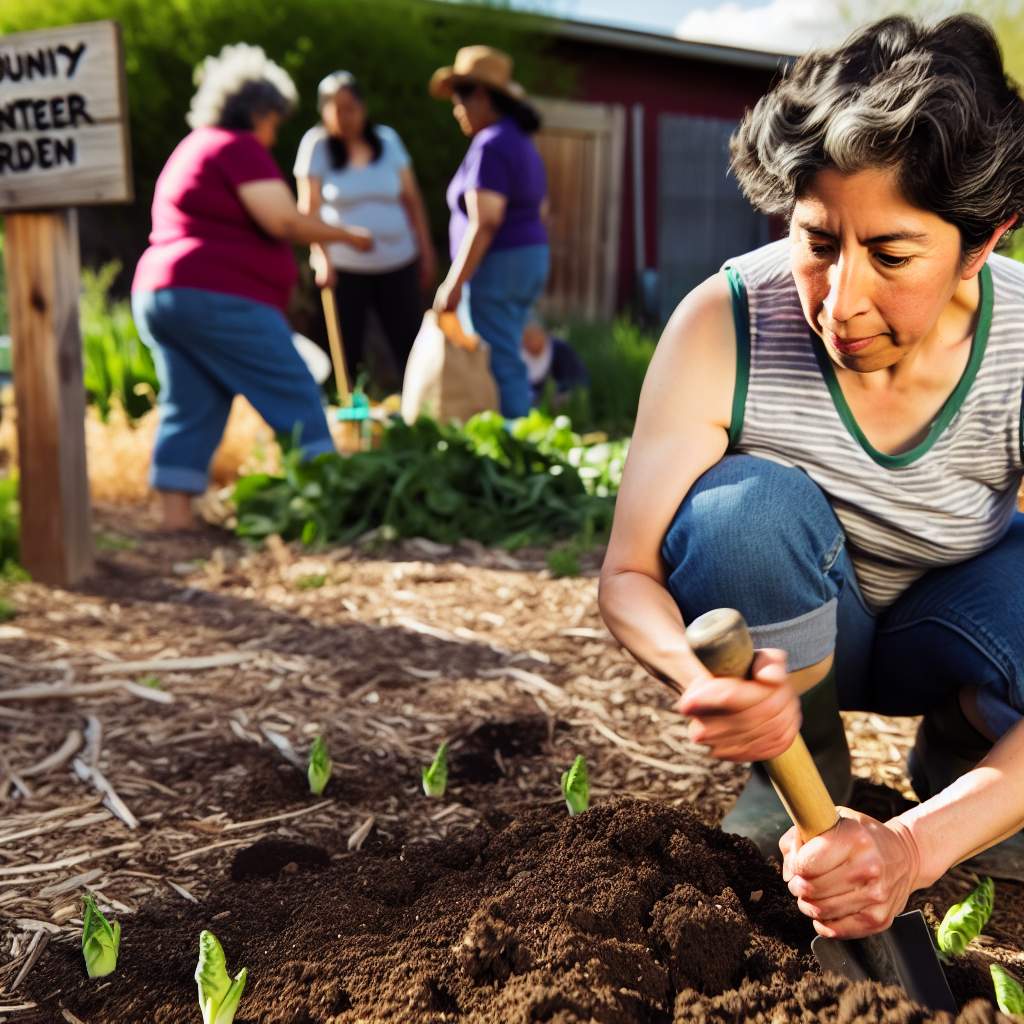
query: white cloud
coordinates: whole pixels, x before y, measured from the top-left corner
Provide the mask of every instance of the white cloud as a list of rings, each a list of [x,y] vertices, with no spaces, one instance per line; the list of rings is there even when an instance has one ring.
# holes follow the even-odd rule
[[[849,31],[834,2],[827,0],[774,0],[757,7],[745,7],[731,0],[713,8],[699,8],[688,13],[676,26],[675,35],[686,40],[706,42],[784,53],[801,53],[816,46],[835,44],[845,38]]]

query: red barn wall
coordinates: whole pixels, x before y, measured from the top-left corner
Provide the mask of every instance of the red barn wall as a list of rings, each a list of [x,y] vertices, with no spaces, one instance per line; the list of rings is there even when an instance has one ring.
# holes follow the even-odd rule
[[[577,100],[625,105],[627,118],[617,305],[627,305],[635,294],[637,262],[634,247],[632,106],[642,104],[644,111],[644,133],[645,267],[657,267],[658,241],[658,117],[663,114],[674,114],[739,119],[779,76],[774,71],[562,39],[553,47],[553,55],[575,69]]]

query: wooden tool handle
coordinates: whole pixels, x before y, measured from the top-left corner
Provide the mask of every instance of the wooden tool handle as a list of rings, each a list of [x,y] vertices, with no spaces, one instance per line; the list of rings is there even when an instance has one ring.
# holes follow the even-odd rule
[[[791,819],[797,827],[802,841],[806,841],[831,829],[838,822],[838,813],[802,737],[798,734],[788,749],[776,757],[764,762],[769,775]],[[714,676],[749,677],[754,653],[751,637],[742,615],[734,609],[721,608],[710,611],[694,620],[686,630],[687,639],[694,653]]]
[[[320,290],[336,386],[339,394],[339,403],[342,407],[350,403],[350,387],[345,366],[343,343],[334,292],[330,287],[325,287]]]

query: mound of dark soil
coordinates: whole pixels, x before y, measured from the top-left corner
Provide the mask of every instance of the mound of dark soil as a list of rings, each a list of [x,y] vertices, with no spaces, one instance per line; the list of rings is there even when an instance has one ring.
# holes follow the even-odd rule
[[[247,965],[250,979],[238,1020],[266,1024],[359,1024],[470,1021],[480,1024],[680,1024],[684,1022],[923,1022],[934,1019],[890,989],[821,977],[807,951],[811,932],[776,873],[746,841],[709,827],[686,811],[631,800],[603,804],[572,820],[554,807],[481,829],[458,841],[380,854],[338,854],[323,868],[307,850],[279,850],[277,859],[298,865],[269,878],[253,871],[246,880],[226,881],[203,908],[173,904],[149,907],[125,922],[119,971],[101,984],[83,977],[78,948],[51,947],[31,976],[32,995],[45,1008],[35,1021],[62,1022],[62,1007],[89,1024],[176,1024],[199,1019],[193,978],[200,930],[207,926],[222,940],[232,973]],[[960,1016],[964,1024],[996,1020],[990,1003],[975,1003]],[[960,977],[957,991],[972,993],[973,979]],[[270,860],[264,847],[255,861]]]

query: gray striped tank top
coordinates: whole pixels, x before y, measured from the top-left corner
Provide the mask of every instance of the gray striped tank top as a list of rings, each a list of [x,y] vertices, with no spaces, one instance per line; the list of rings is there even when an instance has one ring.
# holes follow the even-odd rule
[[[859,429],[839,387],[830,358],[805,321],[790,268],[790,243],[787,238],[729,261],[725,266],[731,285],[738,346],[737,377],[730,430],[730,451],[760,456],[803,469],[826,494],[841,524],[864,598],[876,612],[892,603],[907,587],[928,570],[966,560],[995,544],[1010,527],[1022,472],[1021,419],[1024,384],[1024,264],[993,254],[980,274],[981,308],[969,362],[961,379],[920,444],[899,456],[876,451]]]

